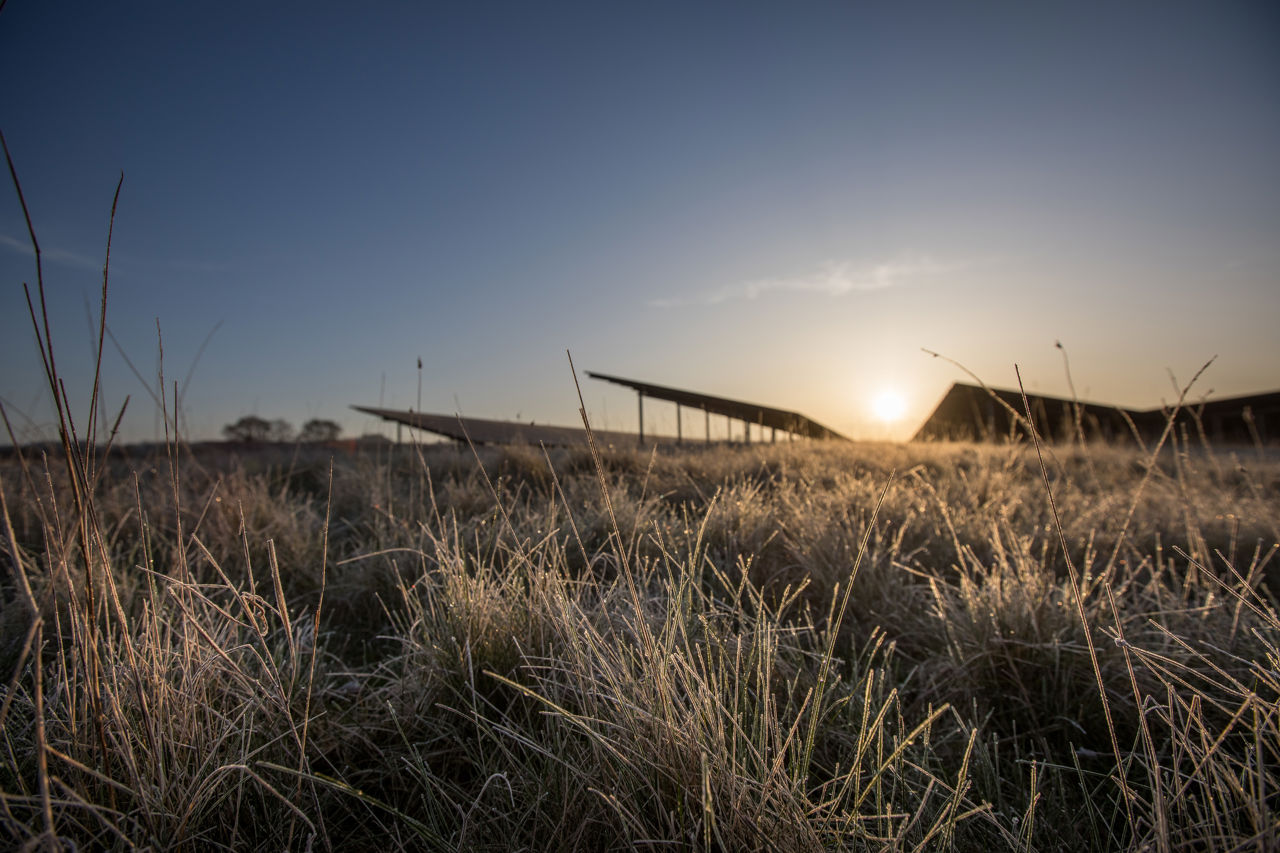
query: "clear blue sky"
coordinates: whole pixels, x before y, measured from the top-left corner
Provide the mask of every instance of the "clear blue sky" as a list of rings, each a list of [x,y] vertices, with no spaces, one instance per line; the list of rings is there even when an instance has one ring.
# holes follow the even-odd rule
[[[347,405],[417,406],[419,372],[424,411],[575,424],[577,403],[564,353],[586,368],[799,410],[836,429],[859,436],[908,435],[961,371],[920,351],[941,351],[995,385],[1011,385],[1016,362],[1032,391],[1067,393],[1059,339],[1084,398],[1144,407],[1172,398],[1167,369],[1184,381],[1216,353],[1200,390],[1225,395],[1280,388],[1280,7],[1271,2],[1047,3],[113,3],[10,0],[0,14],[0,118],[41,242],[59,362],[84,419],[91,362],[88,310],[96,310],[112,191],[124,171],[112,256],[108,325],[135,366],[154,387],[160,322],[166,380],[183,382],[184,429],[198,440],[241,416],[336,419],[353,435],[377,427]],[[0,397],[20,432],[52,423],[20,286],[36,278],[18,203],[7,183],[0,195]],[[109,342],[104,365],[106,401],[113,409],[131,394],[125,438],[151,440],[159,424],[148,391]],[[634,395],[584,378],[587,406],[601,426],[635,428]],[[906,396],[908,413],[897,427],[875,422],[869,400],[886,388]],[[671,406],[651,404],[648,430],[675,430]]]

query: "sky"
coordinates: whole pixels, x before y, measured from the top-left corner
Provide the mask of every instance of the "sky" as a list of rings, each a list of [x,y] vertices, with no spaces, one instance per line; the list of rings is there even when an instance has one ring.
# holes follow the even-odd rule
[[[354,404],[569,425],[579,423],[570,352],[594,426],[635,429],[635,394],[580,375],[591,370],[799,411],[852,438],[907,439],[955,380],[1016,387],[1015,364],[1029,390],[1136,408],[1159,406],[1215,355],[1192,395],[1224,396],[1280,389],[1280,7],[1273,2],[865,3],[243,2],[195,3],[8,0],[0,12],[0,122],[43,254],[43,277],[55,352],[79,424],[87,418],[111,199],[123,174],[111,245],[101,403],[110,420],[126,400],[121,439],[145,442],[164,435],[156,401],[160,372],[186,438],[211,439],[239,417],[337,420],[348,436],[395,430],[348,408]],[[36,268],[18,195],[7,180],[0,194],[0,400],[20,440],[57,435],[21,285],[36,285]],[[674,405],[646,404],[646,433],[675,432]],[[898,420],[881,419],[874,402],[888,393],[903,402]]]

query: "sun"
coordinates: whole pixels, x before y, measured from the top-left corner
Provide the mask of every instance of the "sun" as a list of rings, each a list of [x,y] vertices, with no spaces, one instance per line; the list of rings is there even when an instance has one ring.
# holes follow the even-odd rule
[[[872,409],[877,419],[885,423],[894,423],[901,419],[906,411],[906,400],[902,393],[891,389],[886,389],[878,393],[871,402]]]

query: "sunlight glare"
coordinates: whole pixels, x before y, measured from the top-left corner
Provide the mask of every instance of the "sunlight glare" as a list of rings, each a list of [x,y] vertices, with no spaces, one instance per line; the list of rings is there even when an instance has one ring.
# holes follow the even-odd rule
[[[893,423],[902,418],[906,410],[906,400],[902,394],[894,390],[883,390],[872,400],[872,408],[877,419],[885,423]]]

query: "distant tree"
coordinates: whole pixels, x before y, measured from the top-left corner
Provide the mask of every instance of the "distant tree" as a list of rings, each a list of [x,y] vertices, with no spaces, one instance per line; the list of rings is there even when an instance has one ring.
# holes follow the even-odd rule
[[[268,440],[271,432],[272,423],[262,418],[251,415],[240,418],[237,422],[228,425],[223,428],[223,434],[229,441],[246,442],[260,442]]]
[[[341,426],[332,420],[313,418],[304,424],[299,435],[300,440],[306,442],[323,442],[336,440],[341,432]]]
[[[223,434],[228,440],[247,443],[262,442],[286,442],[292,440],[294,432],[292,427],[286,420],[278,419],[269,421],[257,416],[251,415],[240,418],[237,422],[223,427]]]
[[[282,419],[275,419],[270,422],[268,433],[268,440],[275,442],[286,442],[291,441],[294,437],[294,429],[290,423]]]

